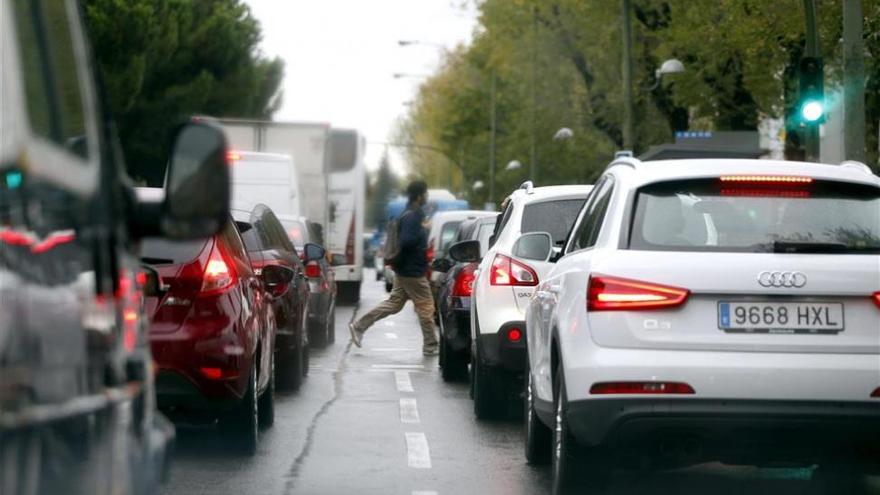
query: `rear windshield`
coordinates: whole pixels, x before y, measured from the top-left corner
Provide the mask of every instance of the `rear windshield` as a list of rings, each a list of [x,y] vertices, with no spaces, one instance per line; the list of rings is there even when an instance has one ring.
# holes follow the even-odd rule
[[[759,185],[722,183],[718,180],[693,180],[662,183],[645,187],[638,192],[630,239],[630,249],[647,250],[824,253],[880,253],[880,188],[824,181],[807,184]]]
[[[281,220],[280,221],[284,228],[288,237],[295,246],[297,250],[301,250],[309,240],[308,231],[305,225],[301,221]]]
[[[521,229],[522,234],[537,232],[548,232],[551,236],[555,245],[559,245],[564,242],[584,202],[584,198],[540,202],[528,205],[524,207]]]
[[[457,231],[462,221],[451,221],[443,224],[441,228],[439,245],[441,252],[445,252],[451,242],[454,238]]]
[[[142,259],[145,263],[153,265],[160,265],[183,264],[193,260],[200,254],[204,247],[206,242],[205,240],[188,241],[172,241],[160,239],[147,239],[143,241],[141,253]]]

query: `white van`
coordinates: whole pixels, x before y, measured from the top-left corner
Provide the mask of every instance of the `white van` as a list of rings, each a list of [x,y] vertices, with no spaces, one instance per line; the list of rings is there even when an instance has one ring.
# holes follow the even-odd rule
[[[300,185],[291,155],[271,153],[242,151],[229,151],[229,158],[232,174],[232,203],[241,208],[249,209],[259,204],[264,204],[277,214],[300,216],[302,209]]]

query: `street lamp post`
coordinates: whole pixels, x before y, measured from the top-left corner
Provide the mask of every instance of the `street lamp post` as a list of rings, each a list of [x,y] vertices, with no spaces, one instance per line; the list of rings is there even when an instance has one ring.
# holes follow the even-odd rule
[[[634,107],[632,63],[631,16],[631,9],[630,0],[621,0],[622,12],[623,59],[622,63],[622,67],[624,91],[624,122],[622,131],[623,135],[623,148],[629,150],[634,150]]]

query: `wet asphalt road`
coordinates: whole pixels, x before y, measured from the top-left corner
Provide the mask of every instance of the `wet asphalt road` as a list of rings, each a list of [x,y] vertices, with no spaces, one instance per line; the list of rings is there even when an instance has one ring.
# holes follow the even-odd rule
[[[298,393],[277,392],[275,426],[261,432],[259,451],[253,458],[234,453],[224,443],[224,438],[213,428],[178,427],[178,444],[170,479],[162,491],[163,495],[290,494],[380,494],[419,495],[484,494],[517,495],[549,493],[550,477],[549,468],[527,466],[522,453],[521,418],[481,423],[474,418],[466,384],[443,384],[435,359],[421,357],[421,336],[412,307],[409,303],[400,314],[382,321],[367,332],[362,350],[349,344],[347,325],[358,308],[338,307],[336,343],[324,349],[312,349],[310,374]],[[810,469],[762,469],[709,464],[672,472],[616,472],[605,494],[798,494],[810,492]],[[367,309],[385,297],[383,286],[367,271],[360,305]],[[869,492],[880,494],[876,480],[871,478]]]

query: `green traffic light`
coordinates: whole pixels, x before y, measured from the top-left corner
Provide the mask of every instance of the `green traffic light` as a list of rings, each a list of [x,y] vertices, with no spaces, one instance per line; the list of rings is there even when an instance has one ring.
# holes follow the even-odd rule
[[[822,118],[824,111],[824,104],[820,101],[812,100],[804,103],[801,108],[801,114],[805,121],[810,122],[816,122]]]

